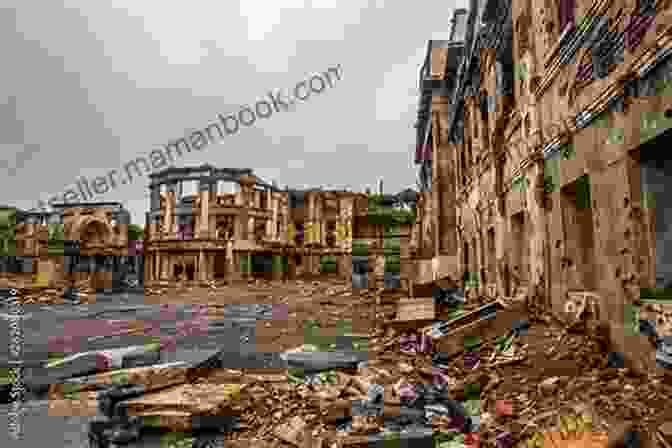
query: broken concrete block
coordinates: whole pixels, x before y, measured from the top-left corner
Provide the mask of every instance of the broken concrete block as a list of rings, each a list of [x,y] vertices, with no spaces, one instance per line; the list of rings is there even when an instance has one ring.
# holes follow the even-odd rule
[[[306,442],[309,437],[309,435],[306,422],[299,416],[294,416],[290,421],[275,428],[274,435],[282,440],[292,444],[293,446],[302,447],[307,446]]]
[[[139,397],[119,402],[115,411],[120,415],[152,417],[157,419],[157,424],[164,422],[170,422],[171,427],[177,427],[188,432],[193,425],[192,417],[208,415],[231,415],[230,407],[240,398],[240,394],[245,385],[241,384],[184,384],[160,391],[146,394]],[[163,417],[172,417],[167,419]]]

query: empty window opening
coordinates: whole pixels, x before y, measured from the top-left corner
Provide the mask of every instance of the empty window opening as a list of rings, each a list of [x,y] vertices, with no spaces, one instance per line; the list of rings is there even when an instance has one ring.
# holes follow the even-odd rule
[[[489,277],[491,281],[494,280],[496,271],[496,258],[495,237],[495,233],[494,228],[490,228],[487,233],[487,262]]]
[[[577,180],[561,189],[562,218],[563,222],[565,246],[565,257],[567,261],[566,278],[569,290],[593,290],[596,286],[596,278],[594,254],[594,233],[593,216],[590,198],[590,184],[588,176],[583,176]]]
[[[519,212],[511,217],[512,239],[512,262],[510,274],[512,275],[513,287],[526,285],[528,283],[529,265],[529,235],[527,235],[527,221],[525,217],[525,212]]]
[[[640,185],[632,185],[633,190],[641,189],[641,193],[636,194],[641,197],[632,201],[639,199],[641,207],[638,221],[633,229],[639,245],[639,251],[641,255],[640,275],[643,280],[642,287],[651,287],[653,283],[656,288],[672,289],[672,231],[672,198],[664,193],[672,190],[672,161],[668,154],[667,147],[672,141],[672,131],[667,131],[641,146],[635,157],[639,162]]]

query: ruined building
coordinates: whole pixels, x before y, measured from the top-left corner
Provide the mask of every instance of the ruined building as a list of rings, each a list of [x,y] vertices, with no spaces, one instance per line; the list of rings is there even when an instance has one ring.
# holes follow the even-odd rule
[[[27,285],[47,287],[68,287],[85,280],[89,282],[89,286],[98,290],[113,289],[131,272],[142,269],[141,257],[129,252],[128,229],[130,214],[120,203],[112,202],[53,204],[50,210],[26,211],[15,209],[5,209],[5,219],[12,222],[6,228],[13,234],[3,243],[12,246],[11,255],[4,258],[3,273],[13,274]]]
[[[672,165],[666,161],[672,124],[672,37],[670,1],[623,1],[561,0],[557,2],[522,0],[472,0],[469,12],[456,11],[456,22],[467,25],[455,27],[451,42],[432,41],[421,78],[424,101],[419,122],[417,159],[423,189],[417,224],[422,229],[415,242],[425,260],[431,257],[432,275],[448,275],[466,280],[466,285],[483,293],[530,296],[562,314],[573,294],[592,292],[610,321],[623,321],[626,306],[639,300],[641,288],[659,288],[671,285],[672,271],[664,253],[670,242],[664,192],[672,179]]]
[[[280,189],[263,181],[249,169],[216,168],[209,165],[189,168],[169,168],[151,175],[151,210],[147,213],[146,262],[145,278],[148,283],[165,280],[179,280],[207,282],[217,279],[235,280],[258,276],[279,279],[330,272],[350,280],[352,273],[352,260],[351,255],[354,200],[363,194],[339,191]]]

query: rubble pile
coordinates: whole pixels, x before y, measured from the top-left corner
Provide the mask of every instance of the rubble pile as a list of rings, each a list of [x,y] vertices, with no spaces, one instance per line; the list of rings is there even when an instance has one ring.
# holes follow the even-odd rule
[[[95,302],[96,289],[92,287],[92,283],[90,279],[84,279],[66,284],[66,282],[62,282],[58,285],[46,288],[31,285],[26,283],[8,282],[3,282],[3,288],[12,288],[17,290],[16,298],[23,304],[38,304],[47,305],[69,303],[81,303],[83,304]]]
[[[108,418],[91,426],[90,442],[97,447],[138,443],[143,427],[162,428],[175,434],[170,446],[205,446],[214,442],[225,446],[330,447],[384,446],[393,439],[414,446],[442,447],[515,446],[586,446],[606,448],[608,442],[620,437],[628,448],[634,440],[651,441],[664,448],[670,432],[663,412],[672,392],[672,378],[661,369],[644,373],[628,366],[611,351],[609,335],[586,326],[579,331],[575,321],[565,326],[529,318],[525,297],[489,300],[469,300],[459,288],[435,289],[431,298],[408,298],[385,291],[353,291],[346,286],[297,281],[298,294],[274,298],[271,313],[289,324],[301,322],[306,330],[302,345],[284,348],[276,367],[264,369],[233,369],[225,363],[225,350],[196,365],[140,367],[104,372],[84,380],[66,382],[50,390],[56,404],[79,391],[80,409],[92,405]],[[318,334],[361,310],[370,310],[374,322],[366,333],[349,328],[333,339]],[[207,305],[208,317],[222,311],[214,302]],[[256,282],[254,290],[263,292],[268,283]],[[276,337],[289,337],[287,328],[281,328]],[[261,326],[267,328],[277,325],[275,318]],[[311,319],[300,313],[312,310]]]

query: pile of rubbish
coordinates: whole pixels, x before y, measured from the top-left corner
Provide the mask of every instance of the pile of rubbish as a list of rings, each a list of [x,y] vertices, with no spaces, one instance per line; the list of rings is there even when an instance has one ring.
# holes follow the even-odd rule
[[[354,334],[352,329],[331,340],[309,336],[319,333],[321,316],[305,321],[305,343],[279,353],[249,353],[256,358],[264,358],[263,369],[236,365],[231,354],[239,348],[222,349],[195,363],[160,364],[164,342],[113,351],[88,353],[77,361],[91,364],[93,375],[74,378],[56,375],[49,389],[51,415],[100,415],[89,427],[90,447],[143,446],[150,431],[162,431],[162,448],[199,446],[310,447],[414,446],[437,448],[477,448],[482,444],[499,448],[557,446],[562,448],[579,443],[606,448],[607,441],[621,440],[621,447],[636,448],[643,437],[642,425],[654,422],[657,412],[649,403],[663,403],[672,391],[660,375],[638,376],[604,350],[593,334],[576,334],[560,327],[531,325],[525,300],[498,299],[485,302],[467,300],[462,288],[434,286],[430,297],[407,299],[370,291],[353,292],[339,285],[321,290],[320,314],[329,314],[330,306],[347,302],[375,310],[376,324],[367,334]],[[286,317],[293,312],[291,297],[283,297],[279,302],[256,310]],[[317,296],[317,282],[297,282],[300,291],[294,300]],[[576,365],[575,376],[562,376],[543,363],[547,359],[564,367]],[[658,336],[653,325],[640,321],[640,333],[652,335],[659,347],[665,347],[666,340]],[[640,424],[618,427],[605,422],[604,414]],[[672,432],[663,425],[653,437],[669,440]],[[74,363],[72,358],[53,361],[51,368]]]
[[[96,291],[91,285],[91,281],[87,279],[75,282],[70,286],[61,285],[57,287],[50,287],[46,288],[15,284],[10,282],[8,288],[15,288],[17,291],[16,298],[22,304],[37,304],[46,305],[70,303],[83,304],[95,302]]]

